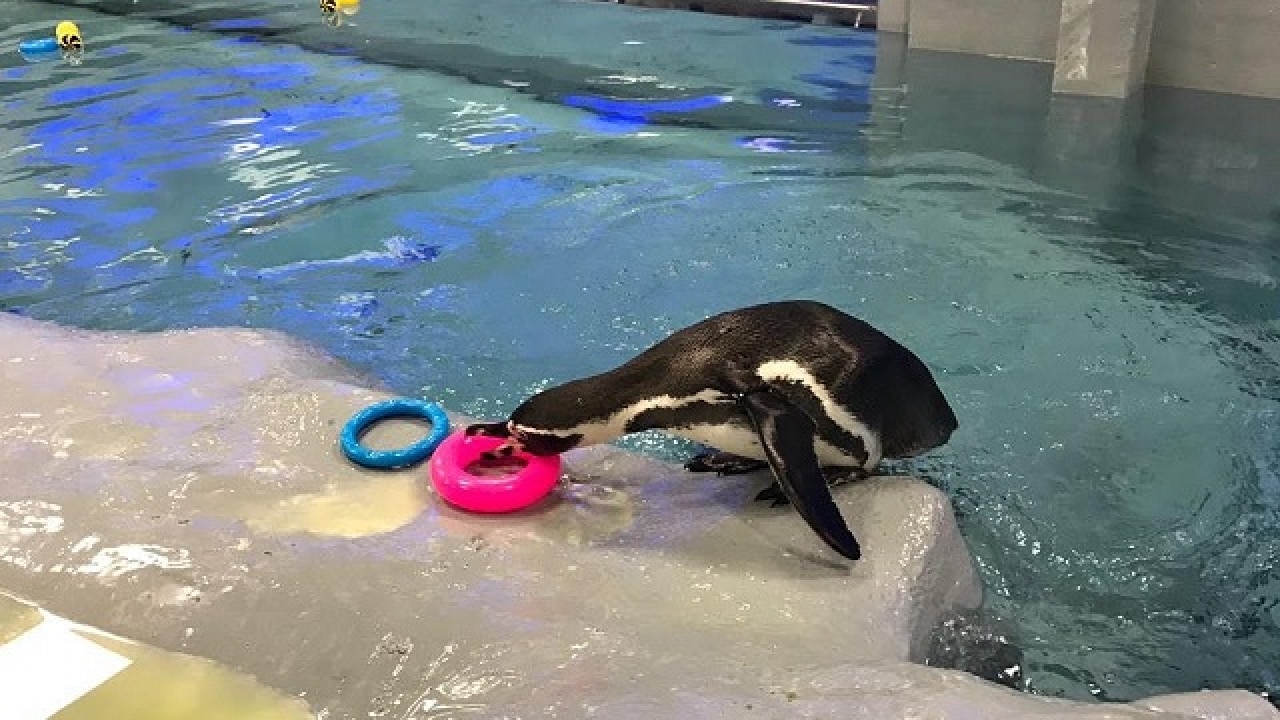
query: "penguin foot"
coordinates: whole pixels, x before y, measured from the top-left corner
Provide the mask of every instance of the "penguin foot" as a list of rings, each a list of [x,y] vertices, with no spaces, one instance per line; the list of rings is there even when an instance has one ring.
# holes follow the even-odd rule
[[[848,483],[864,480],[870,476],[869,472],[863,468],[858,467],[852,468],[841,468],[838,474],[833,474],[829,476],[828,483],[828,487],[834,487]]]
[[[719,475],[735,475],[744,474],[767,468],[768,462],[717,451],[708,451],[699,454],[687,461],[684,467],[691,472],[715,472]]]
[[[754,502],[770,502],[770,507],[778,507],[788,505],[789,501],[779,484],[775,482],[758,493],[754,498]]]

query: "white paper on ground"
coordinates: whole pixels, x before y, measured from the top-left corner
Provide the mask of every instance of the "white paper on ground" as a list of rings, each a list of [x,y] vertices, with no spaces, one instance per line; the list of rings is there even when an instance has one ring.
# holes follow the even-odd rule
[[[124,669],[132,661],[77,634],[70,624],[46,617],[39,625],[0,647],[0,714],[6,720],[46,720]]]

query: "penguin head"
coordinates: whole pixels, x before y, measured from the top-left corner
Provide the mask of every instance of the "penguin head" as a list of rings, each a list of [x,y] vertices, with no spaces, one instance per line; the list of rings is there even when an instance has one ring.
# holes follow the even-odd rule
[[[544,390],[529,397],[513,411],[506,422],[472,425],[467,428],[467,435],[479,434],[507,439],[504,444],[487,455],[491,459],[510,456],[521,451],[540,456],[561,454],[575,448],[610,442],[625,434],[625,414],[596,399],[601,395],[588,383],[578,380]]]
[[[515,441],[522,450],[536,456],[558,455],[580,446],[584,436],[578,433],[547,431],[522,426],[512,423],[512,433]]]
[[[469,425],[466,430],[467,436],[478,435],[505,438],[506,442],[484,455],[489,459],[504,458],[523,452],[538,456],[558,455],[581,445],[584,437],[582,434],[563,431],[552,431],[521,425],[514,420],[506,422]]]

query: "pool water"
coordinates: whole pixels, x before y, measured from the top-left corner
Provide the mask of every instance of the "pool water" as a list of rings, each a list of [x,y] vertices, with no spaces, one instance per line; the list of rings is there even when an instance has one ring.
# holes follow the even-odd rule
[[[475,416],[498,418],[535,389],[617,364],[680,327],[727,308],[786,297],[820,298],[865,318],[908,345],[931,365],[962,423],[947,448],[897,468],[923,475],[950,493],[988,589],[987,608],[1024,652],[1024,683],[1033,692],[1115,700],[1203,687],[1278,688],[1280,678],[1280,210],[1272,191],[1280,177],[1280,108],[1273,102],[1155,89],[1126,106],[1049,95],[1047,66],[903,51],[896,39],[843,29],[551,0],[375,2],[339,29],[324,26],[313,3],[103,2],[18,3],[0,41],[7,49],[72,17],[86,34],[85,63],[28,63],[8,49],[0,59],[0,308],[88,328],[151,330],[204,324],[277,328],[314,342],[397,389]],[[685,444],[646,434],[625,444],[673,460],[690,451]]]

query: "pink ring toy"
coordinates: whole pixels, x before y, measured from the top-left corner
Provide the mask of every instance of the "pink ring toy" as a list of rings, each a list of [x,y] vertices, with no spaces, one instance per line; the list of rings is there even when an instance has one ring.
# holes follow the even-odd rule
[[[468,437],[462,429],[448,437],[434,452],[429,461],[429,469],[431,480],[438,493],[448,502],[466,510],[483,513],[502,513],[515,511],[536,503],[552,491],[559,479],[561,465],[560,456],[536,456],[522,452],[514,457],[526,464],[517,473],[502,475],[478,475],[467,472],[470,466],[481,459],[481,455],[502,445],[504,439],[477,435]]]

